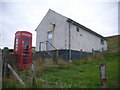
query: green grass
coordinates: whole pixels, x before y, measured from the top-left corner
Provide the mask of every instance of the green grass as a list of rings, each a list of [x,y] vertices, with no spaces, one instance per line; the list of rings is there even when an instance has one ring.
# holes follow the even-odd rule
[[[66,67],[61,68],[57,67],[44,67],[38,64],[38,65],[42,67],[38,68],[43,70],[37,70],[36,75],[36,77],[47,81],[45,82],[41,81],[37,79],[36,81],[36,85],[33,86],[32,83],[32,76],[30,70],[17,71],[22,79],[25,83],[25,86],[20,85],[15,79],[14,77],[10,76],[10,78],[8,79],[5,78],[3,84],[4,82],[3,88],[100,88],[100,73],[99,66],[101,62],[107,63],[106,64],[106,69],[107,83],[107,87],[110,88],[117,88],[118,86],[118,78],[120,78],[120,75],[118,75],[118,58],[120,55],[117,53],[119,52],[115,50],[106,53],[100,54],[86,58],[81,60],[77,60],[70,63],[66,62],[68,63],[59,64]],[[107,38],[109,47],[114,47],[118,46],[118,36],[112,36],[114,37],[109,37]],[[54,83],[50,83],[51,82],[56,82],[57,84],[56,86]],[[49,81],[49,84],[48,82]]]
[[[44,73],[41,74],[43,75],[39,75],[42,73],[39,73],[37,77],[45,79],[45,80],[54,82],[63,83],[63,85],[57,85],[53,87],[64,88],[100,88],[100,79],[99,66],[101,62],[105,62],[106,63],[107,71],[106,69],[107,74],[108,88],[117,88],[118,82],[118,53],[108,53],[107,55],[103,56],[101,54],[101,57],[97,56],[83,60],[79,61],[75,61],[72,63],[71,64],[72,67],[70,68],[58,69],[60,68],[54,68],[55,71],[51,71],[51,70],[46,69]],[[51,69],[53,70],[53,68]]]
[[[118,82],[118,76],[120,79],[120,76],[118,74],[118,52],[110,52],[108,53],[103,55],[101,54],[97,55],[84,59],[76,61],[71,62],[73,63],[69,63],[61,64],[68,67],[61,68],[51,67],[45,67],[43,71],[42,72],[38,72],[36,73],[36,77],[47,81],[59,83],[56,85],[51,83],[45,82],[38,80],[36,80],[36,86],[32,86],[31,74],[30,70],[26,70],[19,72],[20,76],[23,80],[25,82],[26,86],[23,86],[18,83],[15,79],[14,77],[7,79],[4,80],[4,84],[5,83],[3,87],[6,88],[21,88],[19,87],[26,88],[100,88],[100,79],[99,66],[101,62],[105,62],[106,64],[107,80],[107,84],[108,88],[117,88]]]
[[[59,83],[56,85],[51,83],[45,82],[39,81],[41,80],[36,80],[36,86],[32,86],[31,73],[29,70],[26,70],[19,72],[21,78],[22,78],[26,85],[25,87],[20,85],[15,79],[8,78],[10,79],[6,81],[5,80],[5,85],[2,87],[10,88],[14,88],[18,87],[18,88],[22,87],[27,88],[100,88],[100,79],[99,66],[101,62],[105,62],[106,64],[107,80],[107,84],[108,88],[117,88],[118,82],[118,53],[117,52],[113,52],[102,55],[102,54],[97,55],[84,59],[72,62],[73,63],[69,63],[61,64],[68,67],[63,68],[47,67],[44,68],[44,71],[36,73],[36,77],[50,82],[54,82]],[[119,77],[120,79],[120,76]]]
[[[120,35],[116,35],[114,36],[106,37],[106,38],[108,42],[108,46],[111,47],[118,47],[118,45],[120,45],[119,39],[120,41]]]

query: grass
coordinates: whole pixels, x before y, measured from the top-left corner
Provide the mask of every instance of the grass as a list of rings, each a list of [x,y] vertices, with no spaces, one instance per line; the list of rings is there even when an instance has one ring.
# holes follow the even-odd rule
[[[107,80],[107,84],[108,88],[117,88],[118,86],[118,76],[120,79],[120,76],[118,74],[118,53],[116,52],[109,52],[109,53],[102,55],[104,54],[97,55],[84,59],[76,61],[74,61],[71,63],[65,63],[61,65],[67,66],[62,68],[54,67],[44,67],[44,69],[41,73],[41,71],[36,72],[36,77],[50,82],[55,82],[58,84],[56,85],[52,83],[44,82],[37,79],[36,82],[36,86],[32,86],[32,83],[31,74],[30,70],[24,70],[19,72],[20,76],[24,82],[25,82],[26,86],[23,86],[18,83],[15,79],[14,77],[10,76],[10,78],[8,79],[4,79],[5,85],[4,83],[3,87],[8,88],[43,88],[100,88],[100,79],[99,66],[101,62],[105,62],[106,64]]]
[[[120,45],[119,39],[120,41],[120,35],[116,35],[114,36],[106,37],[106,38],[108,42],[108,46],[111,47],[118,47],[118,45]]]
[[[107,76],[108,84],[108,88],[117,88],[118,82],[118,55],[117,51],[116,53],[108,53],[108,54],[104,56],[100,55],[103,57],[96,56],[92,58],[88,58],[85,62],[85,60],[77,61],[75,61],[72,63],[71,64],[72,67],[70,68],[58,69],[60,68],[55,68],[53,69],[57,71],[52,71],[46,68],[45,72],[40,75],[39,73],[38,77],[41,78],[45,79],[45,80],[59,83],[63,83],[63,85],[58,85],[57,87],[57,85],[54,87],[61,88],[100,88],[100,79],[99,66],[101,62],[105,62],[107,66],[106,65],[107,69]]]
[[[37,66],[38,66],[36,70],[36,78],[39,78],[45,80],[45,82],[42,81],[38,79],[36,79],[36,85],[32,85],[32,74],[30,70],[17,71],[22,79],[25,83],[25,86],[20,85],[15,79],[13,76],[10,76],[10,78],[3,78],[3,88],[100,88],[100,73],[99,66],[101,62],[102,62],[106,63],[107,87],[110,88],[117,88],[118,86],[118,78],[120,78],[120,75],[118,75],[118,58],[120,55],[118,54],[118,50],[113,50],[106,53],[94,55],[95,56],[88,57],[84,59],[74,61],[70,63],[71,62],[62,62],[59,64],[66,67],[49,67],[44,66],[44,64],[41,65],[39,61],[41,60],[37,60]],[[114,47],[118,46],[118,42],[117,37],[113,37],[115,36],[111,37],[108,37],[108,43],[109,47]],[[50,62],[45,61],[48,62],[45,64],[53,64]]]

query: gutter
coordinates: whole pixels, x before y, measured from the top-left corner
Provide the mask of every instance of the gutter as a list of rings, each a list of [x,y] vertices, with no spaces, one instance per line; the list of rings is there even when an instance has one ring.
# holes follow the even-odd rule
[[[84,26],[80,24],[69,18],[66,20],[66,21],[73,24],[74,25],[78,26],[78,27],[82,28],[82,29],[87,31],[105,40],[106,40],[106,38],[99,34]]]

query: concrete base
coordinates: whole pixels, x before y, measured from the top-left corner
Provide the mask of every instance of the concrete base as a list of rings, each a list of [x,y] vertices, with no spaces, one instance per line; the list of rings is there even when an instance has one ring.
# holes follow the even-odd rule
[[[89,52],[83,52],[72,50],[71,51],[71,58],[72,62],[74,60],[81,60],[79,59],[84,58],[88,56],[93,55],[92,51],[91,53]],[[69,50],[58,50],[58,58],[61,59],[66,60],[64,61],[69,61]],[[40,51],[36,53],[44,53],[44,58],[52,58],[53,57],[53,53],[56,54],[56,50],[51,50],[53,51]],[[99,52],[100,51],[96,51],[96,52],[93,52],[96,53],[97,52],[98,54]]]

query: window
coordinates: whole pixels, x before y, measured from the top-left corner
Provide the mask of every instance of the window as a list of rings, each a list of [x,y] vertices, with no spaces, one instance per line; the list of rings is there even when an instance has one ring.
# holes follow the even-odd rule
[[[48,41],[49,43],[47,43],[47,49],[50,50],[52,49],[52,46],[50,44],[52,44],[52,38],[53,38],[52,31],[49,31],[47,37],[48,37]],[[49,43],[51,43],[49,44]]]
[[[23,38],[23,40],[28,41],[30,40],[27,38]]]
[[[21,34],[19,33],[17,34],[15,35],[18,36]]]
[[[23,55],[24,58],[25,56],[25,58],[29,56],[27,55]]]
[[[101,44],[104,45],[104,41],[105,40],[101,39]]]
[[[23,52],[23,54],[28,54],[28,52]]]
[[[16,38],[16,45],[15,49],[17,52],[18,48],[18,38]]]
[[[76,31],[79,32],[79,28],[77,27],[76,26]]]
[[[16,38],[16,44],[18,44],[18,38]]]
[[[52,31],[48,32],[48,39],[51,39],[52,37]]]
[[[25,44],[29,44],[30,39],[24,38],[23,39]]]
[[[29,45],[24,45],[24,50],[29,50]]]
[[[30,34],[22,33],[22,35],[28,36],[32,36]]]
[[[16,47],[16,52],[18,49],[18,47]]]

